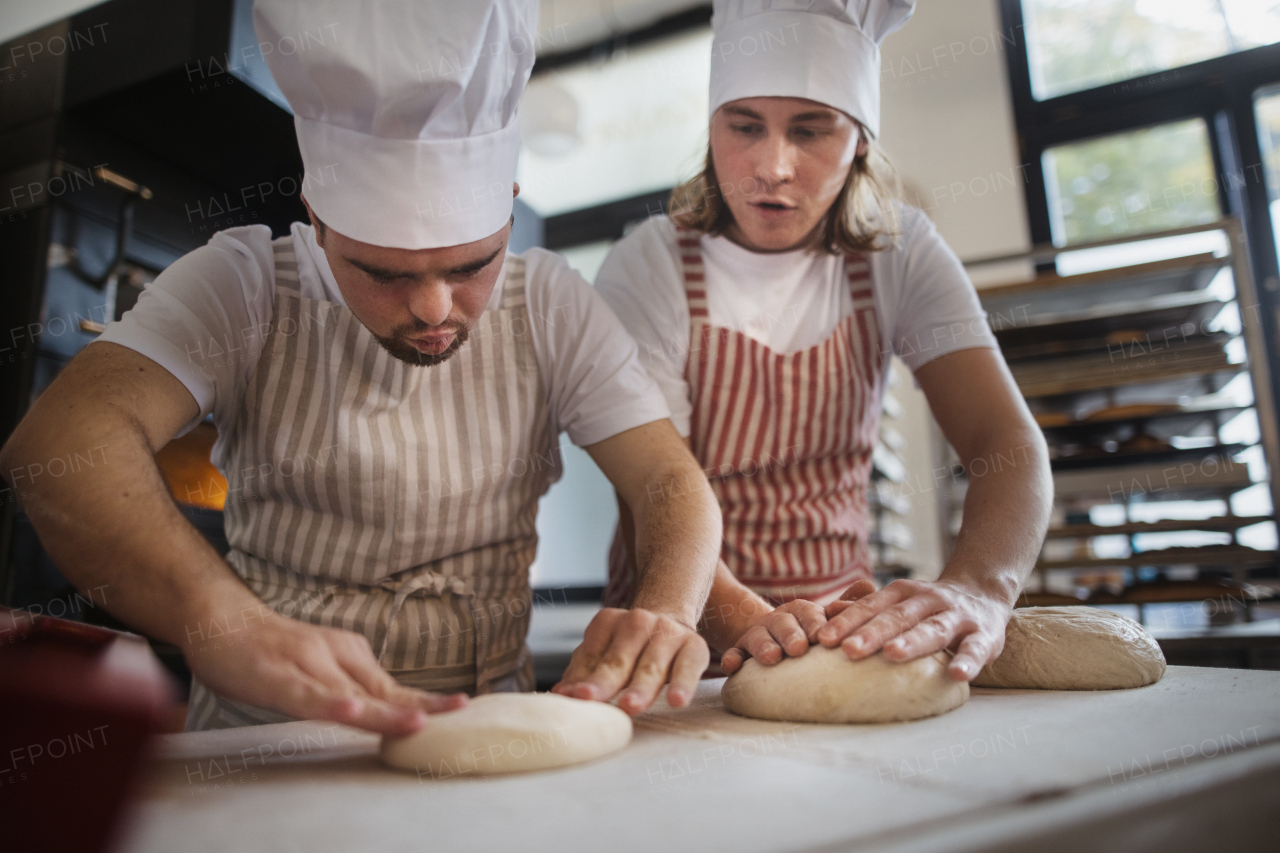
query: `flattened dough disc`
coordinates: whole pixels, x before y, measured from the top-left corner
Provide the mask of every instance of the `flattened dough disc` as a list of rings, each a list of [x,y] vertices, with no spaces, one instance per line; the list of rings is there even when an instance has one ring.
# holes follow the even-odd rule
[[[1004,649],[997,659],[983,668],[973,682],[974,686],[1066,690],[1097,690],[1141,687],[1159,681],[1165,672],[1166,662],[1157,641],[1137,622],[1113,612],[1083,605],[1057,607],[1032,607],[1016,609],[1007,626]]]
[[[393,766],[417,771],[421,778],[443,779],[460,775],[490,775],[548,769],[585,762],[623,749],[629,742],[633,731],[629,716],[612,705],[546,693],[492,693],[473,698],[465,709],[430,716],[426,726],[412,735],[382,738],[380,753],[382,761]]]
[[[743,716],[783,721],[837,724],[905,721],[939,715],[962,705],[970,695],[968,683],[952,681],[945,672],[950,659],[942,652],[906,663],[893,663],[879,653],[859,661],[851,661],[839,647],[831,649],[816,644],[799,657],[789,658],[769,667],[749,658],[740,670],[726,680],[721,695],[726,709]]]

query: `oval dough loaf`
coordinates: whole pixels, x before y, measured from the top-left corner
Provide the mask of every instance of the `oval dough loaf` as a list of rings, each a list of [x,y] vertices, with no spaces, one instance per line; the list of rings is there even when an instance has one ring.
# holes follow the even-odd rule
[[[832,649],[816,645],[798,658],[789,658],[769,667],[751,658],[723,684],[721,696],[726,709],[743,716],[783,721],[842,724],[904,721],[939,715],[962,705],[970,695],[968,683],[952,681],[945,672],[950,659],[942,652],[904,664],[891,662],[879,653],[859,661],[851,661],[839,647]]]
[[[1093,690],[1133,688],[1158,682],[1165,672],[1166,661],[1156,640],[1137,622],[1110,611],[1082,605],[1058,607],[1029,607],[1015,610],[1007,628],[1004,648],[1000,656],[984,668],[973,682],[974,686],[1066,690]]]
[[[633,732],[629,715],[611,705],[550,694],[494,693],[473,698],[465,709],[430,716],[425,727],[412,735],[382,738],[380,757],[388,765],[417,771],[420,777],[442,779],[460,775],[488,775],[546,769],[584,762],[618,751],[627,745]]]

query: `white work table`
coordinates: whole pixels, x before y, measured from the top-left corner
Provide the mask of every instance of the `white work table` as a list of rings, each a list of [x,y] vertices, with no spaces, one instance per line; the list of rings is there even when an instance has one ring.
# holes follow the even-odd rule
[[[503,777],[432,779],[386,769],[376,761],[377,737],[328,723],[306,722],[166,736],[120,848],[128,853],[298,851],[640,851],[952,850],[1151,850],[1280,848],[1280,672],[1171,667],[1160,684],[1130,691],[1078,692],[975,690],[967,705],[940,717],[909,723],[863,726],[796,725],[735,718],[720,707],[720,680],[703,682],[692,708],[673,710],[664,705],[636,719],[634,740],[624,751],[593,763],[553,771]]]

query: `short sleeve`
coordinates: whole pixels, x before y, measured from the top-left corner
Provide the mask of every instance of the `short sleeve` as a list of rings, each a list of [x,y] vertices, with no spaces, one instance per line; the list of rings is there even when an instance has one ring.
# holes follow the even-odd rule
[[[894,297],[890,302],[896,308],[890,322],[892,350],[914,371],[938,357],[959,350],[978,347],[997,348],[975,289],[958,258],[938,233],[932,222],[919,209],[903,208],[903,235],[899,250],[891,253],[889,284]]]
[[[552,420],[557,430],[566,432],[575,445],[588,446],[638,426],[670,417],[663,395],[640,363],[636,344],[599,294],[559,254],[532,248],[523,255],[526,263],[526,293],[532,334],[541,373],[547,383]]]
[[[263,226],[249,226],[220,232],[206,245],[186,254],[168,267],[143,291],[134,307],[124,314],[120,321],[109,324],[99,339],[127,347],[156,362],[183,384],[199,404],[200,414],[181,431],[188,431],[212,412],[221,431],[237,410],[261,351],[272,313],[273,263],[270,228]]]
[[[596,288],[638,344],[641,363],[657,384],[671,412],[671,420],[681,436],[688,437],[691,433],[692,404],[689,386],[685,376],[690,334],[690,318],[679,264],[675,230],[670,220],[654,216],[613,246],[597,274]]]

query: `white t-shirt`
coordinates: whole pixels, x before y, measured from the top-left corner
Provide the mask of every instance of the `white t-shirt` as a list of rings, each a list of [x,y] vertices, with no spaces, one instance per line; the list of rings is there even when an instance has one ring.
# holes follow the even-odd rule
[[[178,259],[144,290],[137,303],[119,322],[111,323],[99,338],[134,350],[160,364],[182,382],[200,406],[200,415],[183,429],[184,433],[211,413],[222,436],[230,434],[236,403],[243,398],[265,342],[258,330],[269,329],[273,314],[274,268],[271,231],[267,226],[253,225],[220,231],[204,246]],[[532,340],[540,373],[548,393],[550,418],[556,434],[564,430],[576,445],[585,446],[670,415],[661,392],[640,364],[636,344],[594,289],[557,254],[533,248],[522,255],[526,263],[526,295]],[[346,305],[310,224],[294,223],[291,229],[302,296]],[[487,306],[490,311],[501,307],[501,279]]]
[[[720,236],[701,236],[710,325],[734,329],[783,354],[813,347],[828,338],[842,320],[854,311],[842,256],[803,250],[781,253],[756,253]],[[939,236],[931,221],[918,208],[901,208],[901,234],[895,248],[869,254],[875,305],[883,350],[900,356],[913,371],[939,356],[965,348],[997,347],[974,289],[957,257]],[[666,216],[656,216],[641,224],[612,248],[597,275],[596,287],[640,345],[641,361],[661,386],[672,413],[671,419],[682,436],[689,436],[692,405],[685,372],[690,332],[690,319],[675,226]]]

